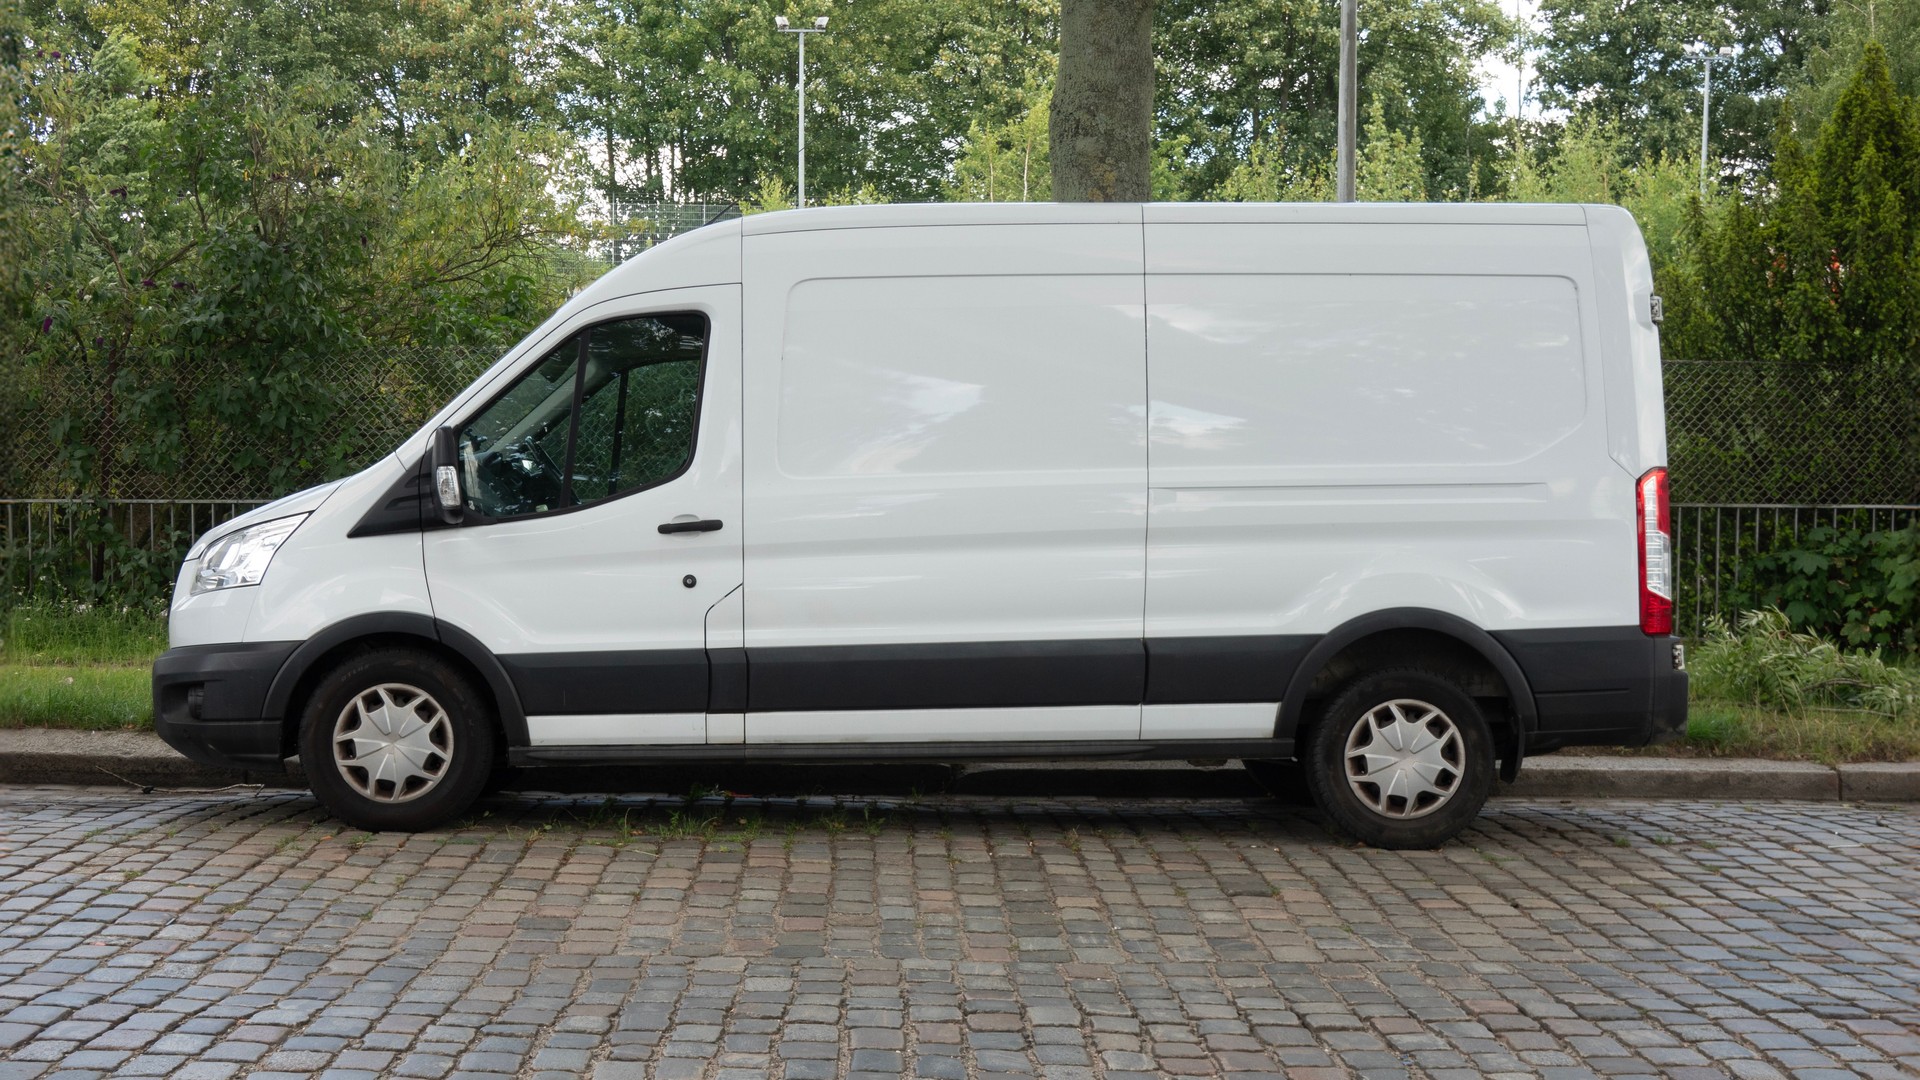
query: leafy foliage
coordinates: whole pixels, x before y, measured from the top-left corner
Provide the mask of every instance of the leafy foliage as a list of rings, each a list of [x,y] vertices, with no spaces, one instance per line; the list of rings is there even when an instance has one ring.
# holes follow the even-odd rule
[[[554,268],[546,239],[565,227],[541,164],[561,148],[555,132],[528,122],[529,95],[423,79],[399,84],[400,112],[389,112],[379,91],[342,77],[336,65],[406,63],[477,34],[475,23],[398,48],[385,39],[355,39],[375,56],[323,54],[330,23],[266,32],[285,7],[268,5],[215,31],[208,41],[136,39],[139,12],[103,30],[114,8],[88,9],[88,21],[35,27],[23,120],[35,134],[19,143],[8,239],[33,255],[3,296],[14,317],[0,325],[0,358],[14,395],[0,403],[8,431],[34,431],[58,447],[58,475],[0,479],[45,494],[127,495],[171,474],[195,449],[226,443],[227,466],[252,479],[259,494],[282,492],[339,472],[363,449],[350,428],[322,435],[330,396],[317,362],[369,341],[463,343],[511,339],[546,313],[572,283]]]
[[[1539,62],[1542,103],[1552,108],[1590,112],[1609,124],[1634,130],[1637,157],[1688,156],[1699,143],[1702,65],[1689,54],[1697,44],[1737,49],[1730,61],[1716,56],[1713,71],[1712,156],[1746,171],[1763,166],[1769,155],[1769,136],[1784,95],[1804,70],[1810,51],[1825,43],[1832,4],[1827,0],[1737,0],[1716,4],[1677,0],[1622,4],[1608,0],[1544,0],[1540,7],[1543,53]]]
[[[1047,201],[1053,196],[1048,125],[1048,91],[1036,93],[1037,102],[1022,115],[993,128],[976,121],[969,130],[964,147],[954,166],[954,179],[945,193],[953,201]]]
[[[1739,583],[1726,589],[1733,606],[1777,608],[1796,625],[1859,647],[1891,648],[1911,653],[1920,652],[1920,524],[1903,530],[1866,532],[1821,526],[1808,530],[1795,547],[1762,554],[1745,561]]]
[[[1337,93],[1338,7],[1304,0],[1163,1],[1158,7],[1156,49],[1159,74],[1157,136],[1163,145],[1182,139],[1178,198],[1205,198],[1222,187],[1237,168],[1260,154],[1281,164],[1266,171],[1304,179],[1321,172],[1334,153]],[[1476,63],[1514,37],[1514,29],[1497,4],[1479,0],[1380,0],[1367,6],[1358,57],[1361,108],[1371,116],[1376,104],[1386,129],[1420,139],[1425,191],[1435,197],[1460,198],[1489,188],[1497,126],[1489,119],[1479,96]],[[1235,188],[1249,188],[1244,176]]]
[[[1818,634],[1795,630],[1791,618],[1777,608],[1745,611],[1734,628],[1716,618],[1690,659],[1691,682],[1700,697],[1768,706],[1798,715],[1814,709],[1859,709],[1890,717],[1908,716],[1920,709],[1920,677],[1883,660],[1878,649],[1867,652],[1849,652]]]
[[[1864,488],[1891,502],[1920,499],[1920,475],[1911,466],[1920,436],[1920,128],[1915,103],[1897,93],[1881,46],[1870,41],[1811,149],[1784,114],[1766,185],[1750,196],[1734,193],[1720,212],[1689,211],[1683,258],[1671,263],[1660,285],[1669,305],[1663,344],[1669,358],[1770,362],[1762,396],[1798,406],[1757,415],[1733,410],[1719,428],[1692,433],[1708,448],[1747,459],[1767,490],[1801,490],[1820,502],[1861,501],[1850,493]],[[1883,449],[1868,467],[1829,458],[1820,449],[1864,441]]]

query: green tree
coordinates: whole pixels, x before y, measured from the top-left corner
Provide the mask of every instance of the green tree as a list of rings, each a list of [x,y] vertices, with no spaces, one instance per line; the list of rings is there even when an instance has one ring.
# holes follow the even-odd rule
[[[574,282],[554,267],[552,238],[565,223],[544,167],[566,144],[494,89],[408,88],[405,99],[441,106],[406,109],[410,133],[401,139],[387,112],[322,57],[301,25],[235,18],[217,38],[180,50],[157,49],[125,27],[53,21],[27,30],[33,49],[18,107],[30,136],[17,141],[6,243],[31,253],[20,274],[5,281],[4,307],[27,315],[0,327],[0,381],[21,388],[1,429],[24,441],[57,447],[60,475],[31,479],[37,487],[102,496],[142,493],[192,461],[215,461],[257,495],[281,491],[337,473],[366,450],[334,410],[342,376],[327,366],[361,344],[501,342],[538,321]]]
[[[954,166],[954,180],[945,192],[947,198],[958,201],[1050,201],[1053,192],[1048,132],[1048,90],[1038,93],[1038,101],[1023,115],[1004,125],[990,128],[976,121]]]
[[[1264,144],[1266,155],[1280,154],[1289,175],[1312,176],[1334,153],[1337,94],[1338,6],[1304,0],[1162,0],[1156,29],[1157,131],[1162,143],[1185,138],[1181,197],[1200,198],[1217,189]],[[1362,9],[1358,63],[1362,110],[1370,110],[1377,97],[1388,129],[1419,137],[1427,191],[1441,197],[1459,197],[1490,186],[1497,128],[1489,121],[1480,97],[1476,65],[1512,39],[1514,29],[1497,4],[1480,0],[1373,0]]]
[[[1819,43],[1808,48],[1800,87],[1794,90],[1792,97],[1795,126],[1804,131],[1818,131],[1823,120],[1833,113],[1840,97],[1852,80],[1859,56],[1869,41],[1880,42],[1895,87],[1905,98],[1920,98],[1920,0],[1841,0],[1830,8]]]
[[[1624,4],[1609,0],[1543,0],[1539,14],[1544,26],[1538,68],[1541,103],[1553,108],[1592,113],[1618,129],[1635,133],[1631,149],[1636,158],[1697,154],[1702,66],[1687,55],[1698,44],[1738,50],[1730,64],[1716,57],[1713,73],[1712,156],[1746,172],[1763,165],[1769,154],[1769,134],[1785,90],[1798,79],[1810,52],[1822,43],[1832,7],[1830,0],[1734,0],[1730,3],[1709,3],[1704,0],[1660,0]]]
[[[976,122],[993,130],[1027,113],[1029,88],[1051,80],[1057,37],[1057,5],[1044,0],[879,0],[842,12],[756,0],[752,3],[577,0],[560,8],[557,74],[559,108],[591,157],[594,189],[616,188],[619,197],[725,200],[749,194],[770,171],[796,182],[797,96],[795,42],[773,28],[776,14],[804,23],[823,13],[832,19],[827,32],[807,42],[809,191],[855,191],[868,184],[885,199],[936,198],[950,181],[950,163]]]
[[[1378,98],[1374,98],[1357,150],[1356,171],[1356,195],[1362,201],[1420,202],[1426,200],[1426,168],[1422,156],[1422,142],[1418,132],[1410,136],[1387,128],[1383,106]]]
[[[1236,164],[1233,170],[1209,195],[1214,199],[1239,202],[1278,201],[1330,201],[1334,192],[1330,171],[1323,162],[1317,167],[1294,168],[1273,139],[1263,139],[1256,142],[1245,160]]]
[[[1920,423],[1920,248],[1920,141],[1915,102],[1897,92],[1882,46],[1869,40],[1810,151],[1804,146],[1788,111],[1782,114],[1773,166],[1754,197],[1735,196],[1717,219],[1695,214],[1691,271],[1669,317],[1669,352],[1690,359],[1770,361],[1754,390],[1765,407],[1740,409],[1738,425],[1699,440],[1723,453],[1748,454],[1765,477],[1765,489],[1808,491],[1816,501],[1888,500],[1920,498],[1920,469],[1914,469]],[[1879,447],[1871,456],[1847,455],[1848,447]]]

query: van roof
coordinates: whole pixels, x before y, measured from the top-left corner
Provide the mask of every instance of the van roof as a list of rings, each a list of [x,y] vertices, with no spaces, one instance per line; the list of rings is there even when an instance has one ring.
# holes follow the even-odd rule
[[[1005,224],[1258,223],[1502,224],[1585,225],[1585,210],[1581,204],[1452,203],[944,203],[821,207],[752,215],[744,218],[741,228],[746,235],[880,227]]]

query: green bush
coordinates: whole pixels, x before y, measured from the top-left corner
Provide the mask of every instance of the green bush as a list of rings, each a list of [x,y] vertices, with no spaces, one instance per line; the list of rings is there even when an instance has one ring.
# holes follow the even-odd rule
[[[1912,653],[1920,650],[1920,525],[1896,531],[1864,532],[1822,526],[1806,531],[1794,548],[1757,555],[1744,563],[1740,584],[1727,595],[1731,606],[1739,610],[1778,608],[1796,626],[1857,647],[1887,648]]]
[[[1696,697],[1772,707],[1797,716],[1814,709],[1861,710],[1888,717],[1911,716],[1920,710],[1920,675],[1884,661],[1878,648],[1863,652],[1849,652],[1819,634],[1796,630],[1786,613],[1772,608],[1744,612],[1734,628],[1717,618],[1711,620],[1704,641],[1694,650],[1690,666],[1693,693]]]

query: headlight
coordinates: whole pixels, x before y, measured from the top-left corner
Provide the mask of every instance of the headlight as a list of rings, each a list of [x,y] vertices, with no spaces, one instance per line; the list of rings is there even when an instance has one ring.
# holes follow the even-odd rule
[[[191,584],[190,595],[232,587],[256,585],[261,581],[276,550],[308,515],[300,514],[262,523],[236,531],[213,543],[205,553]]]

